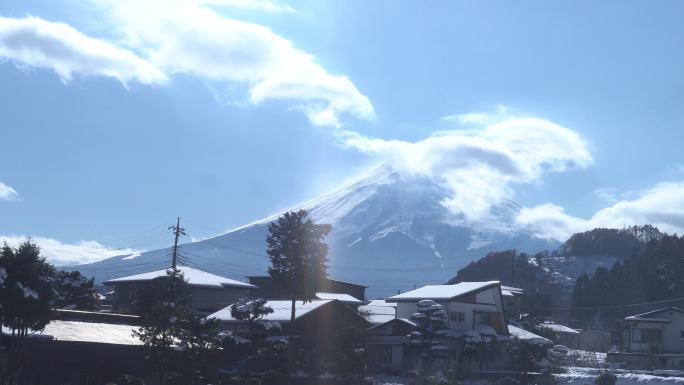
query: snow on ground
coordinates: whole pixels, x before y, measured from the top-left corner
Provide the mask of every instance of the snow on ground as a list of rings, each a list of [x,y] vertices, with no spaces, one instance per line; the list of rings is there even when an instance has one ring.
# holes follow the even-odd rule
[[[603,367],[606,362],[606,353],[586,351],[582,350],[569,349],[567,355],[565,356],[563,364],[566,365],[576,367],[591,367],[589,368]]]
[[[650,372],[642,371],[610,370],[617,376],[616,385],[669,385],[684,384],[684,377],[668,376],[655,376]],[[595,380],[602,371],[602,369],[569,367],[566,373],[555,375],[557,385],[593,385]],[[371,381],[373,385],[410,385],[416,380],[405,377],[382,375],[372,377]],[[494,384],[486,380],[465,380],[462,385],[491,385]]]
[[[664,376],[657,376],[645,371],[637,371],[611,370],[611,372],[617,375],[617,380],[616,385],[667,385],[684,384],[684,377]],[[601,369],[583,368],[572,367],[568,369],[568,373],[558,374],[556,377],[558,385],[578,385],[593,384],[595,380],[602,371]]]

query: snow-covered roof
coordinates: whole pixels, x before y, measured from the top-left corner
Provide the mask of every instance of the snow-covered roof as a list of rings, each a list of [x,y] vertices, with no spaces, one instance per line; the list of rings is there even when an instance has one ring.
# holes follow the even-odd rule
[[[374,324],[370,329],[374,329],[382,327],[390,323],[398,322],[403,323],[410,327],[416,327],[417,325],[416,323],[406,318],[393,318],[391,319],[386,321],[382,323],[376,324]]]
[[[262,319],[267,321],[280,322],[289,322],[291,310],[292,309],[290,300],[273,300],[265,302],[264,306],[273,308],[274,312],[264,316]],[[295,320],[306,314],[317,309],[321,306],[333,301],[333,300],[319,300],[304,303],[301,301],[296,301],[295,306]],[[221,321],[229,323],[234,322],[240,322],[231,316],[231,311],[230,306],[228,306],[206,317],[207,319],[215,318]]]
[[[396,316],[396,304],[379,305],[375,305],[372,303],[385,303],[381,300],[377,300],[383,302],[378,302],[372,301],[368,305],[360,306],[358,310],[370,323],[376,325],[385,323],[395,318]]]
[[[553,341],[543,337],[521,328],[508,324],[508,330],[511,335],[519,339],[533,344],[548,345],[553,345]]]
[[[354,305],[358,305],[364,302],[348,294],[344,293],[335,293],[317,292],[315,296],[319,299],[339,300],[341,302]]]
[[[404,293],[393,296],[388,298],[387,301],[392,302],[410,301],[424,299],[443,300],[447,300],[473,292],[499,285],[499,281],[488,281],[484,282],[463,282],[451,285],[429,285]]]
[[[87,322],[75,321],[52,320],[43,331],[31,333],[29,338],[44,338],[64,341],[102,343],[126,345],[142,345],[141,341],[132,335],[133,331],[139,329],[135,326],[118,324]],[[3,327],[3,332],[8,333],[7,329]]]
[[[520,295],[524,295],[524,289],[508,286],[501,286],[501,291],[503,296],[512,297],[514,297]]]
[[[178,269],[182,272],[184,277],[190,285],[195,286],[218,288],[226,287],[249,288],[256,288],[256,286],[250,284],[227,278],[216,275],[186,266],[179,266]],[[126,282],[143,282],[166,276],[167,274],[167,269],[155,271],[119,278],[108,280],[103,284],[114,284]]]
[[[669,308],[664,308],[651,311],[631,316],[625,318],[626,321],[654,322],[658,322],[667,323],[672,321],[667,318],[662,318],[654,317],[655,315],[663,313],[669,311],[673,311],[681,313],[684,313],[684,309],[677,307],[667,307]]]
[[[579,333],[578,331],[567,326],[560,324],[553,323],[549,322],[545,322],[539,325],[541,327],[547,328],[554,332],[566,333],[575,334]]]
[[[377,300],[372,300],[365,306],[377,306],[392,307],[396,308],[397,304],[396,303],[386,302],[385,300],[381,299],[375,299]]]

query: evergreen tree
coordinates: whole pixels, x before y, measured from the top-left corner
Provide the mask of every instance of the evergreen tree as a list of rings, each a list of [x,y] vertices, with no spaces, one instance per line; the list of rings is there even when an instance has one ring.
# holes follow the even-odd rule
[[[267,240],[267,252],[271,260],[272,265],[268,270],[271,277],[288,292],[291,302],[291,309],[289,331],[288,358],[290,373],[294,372],[294,338],[295,304],[298,299],[304,302],[314,299],[322,281],[327,277],[327,256],[328,248],[324,240],[325,236],[331,231],[331,226],[326,224],[315,224],[304,209],[296,212],[287,212],[276,221],[269,224]]]
[[[267,338],[271,333],[272,330],[280,330],[280,323],[267,321],[263,319],[266,315],[273,313],[273,309],[266,305],[267,300],[260,298],[255,299],[243,298],[230,306],[231,315],[234,319],[242,321],[247,325],[246,346],[245,356],[246,356],[246,371],[245,375],[248,381],[252,375],[252,369],[255,363],[259,361],[262,357],[268,355],[272,344],[268,342]]]
[[[169,269],[166,276],[153,280],[150,287],[140,292],[135,305],[140,316],[141,326],[134,334],[142,341],[148,352],[148,357],[154,365],[157,372],[160,384],[165,384],[170,376],[171,347],[175,344],[177,340],[182,338],[184,333],[183,326],[183,321],[192,318],[190,303],[190,288],[179,269]]]
[[[195,315],[187,314],[186,317],[179,320],[181,327],[179,331],[178,342],[179,347],[184,353],[186,360],[183,366],[185,376],[184,383],[189,384],[205,384],[209,383],[210,372],[207,363],[210,354],[221,348],[221,340],[219,336],[221,331],[221,322],[216,319],[208,319]]]
[[[446,313],[441,305],[432,300],[426,299],[418,302],[416,313],[412,314],[411,319],[417,326],[416,330],[412,332],[408,335],[409,345],[418,349],[423,361],[423,367],[430,370],[436,360],[443,357],[447,347],[445,344],[445,337],[448,328],[446,317]]]
[[[13,384],[19,380],[23,363],[28,359],[23,350],[25,340],[30,332],[42,330],[52,320],[52,308],[55,297],[55,293],[51,285],[54,268],[41,257],[39,247],[28,240],[15,248],[4,245],[0,254],[0,265],[4,271],[0,271],[3,283],[0,289],[0,303],[2,307],[0,315],[3,326],[8,328],[11,338],[8,344],[8,352],[6,370],[3,381]]]
[[[65,309],[90,310],[88,311],[96,310],[98,305],[96,295],[96,291],[94,287],[94,278],[88,279],[81,275],[80,271],[63,271],[61,270],[56,272],[53,282],[55,289],[59,294],[54,305],[58,308]]]

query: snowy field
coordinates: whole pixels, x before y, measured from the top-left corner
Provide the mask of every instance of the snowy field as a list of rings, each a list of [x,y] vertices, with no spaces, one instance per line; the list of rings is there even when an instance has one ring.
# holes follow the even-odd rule
[[[684,377],[670,376],[658,376],[645,372],[630,372],[623,370],[610,370],[618,377],[616,385],[675,385],[684,384]],[[573,368],[567,368],[567,373],[556,375],[557,385],[593,385],[595,379],[603,371],[599,369],[571,367]],[[413,380],[405,377],[385,376],[377,376],[373,378],[373,385],[411,385]],[[462,385],[494,385],[486,380],[475,380],[473,381],[465,381]]]
[[[668,376],[657,376],[644,371],[610,370],[618,377],[616,385],[667,385],[684,384],[684,377]],[[589,368],[569,368],[567,373],[557,375],[557,381],[558,385],[591,385],[602,370]]]

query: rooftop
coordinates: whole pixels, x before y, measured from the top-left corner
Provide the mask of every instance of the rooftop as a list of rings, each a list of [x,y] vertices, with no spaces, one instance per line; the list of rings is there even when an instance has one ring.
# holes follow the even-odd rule
[[[548,345],[553,345],[553,341],[543,337],[521,328],[508,324],[508,331],[512,336],[524,341],[529,342],[533,344]]]
[[[651,311],[631,316],[626,317],[625,320],[628,321],[654,322],[670,322],[671,320],[667,318],[658,318],[654,316],[660,314],[670,311],[675,312],[684,313],[684,309],[677,307],[667,307],[669,308],[664,308]]]
[[[125,345],[141,345],[142,343],[138,338],[133,336],[131,333],[139,328],[132,325],[91,322],[53,320],[41,331],[37,331],[29,334],[29,338],[42,338],[63,341],[98,343]],[[3,332],[8,333],[7,329],[3,327]]]
[[[565,325],[554,323],[549,322],[545,322],[539,325],[541,327],[547,328],[554,332],[565,333],[575,334],[579,333],[578,331],[569,327]]]
[[[273,308],[274,312],[267,315],[262,318],[263,320],[275,322],[289,322],[291,310],[292,309],[290,300],[274,300],[272,301],[267,301],[264,306]],[[296,301],[295,306],[295,319],[297,319],[308,313],[313,311],[322,306],[333,301],[334,300],[324,300],[320,299],[305,303],[301,301]],[[231,310],[229,306],[207,316],[207,318],[215,318],[224,322],[241,322],[231,316]]]
[[[335,293],[317,292],[316,295],[318,299],[329,300],[338,300],[344,303],[354,305],[359,305],[364,302],[348,294],[342,293]]]
[[[328,281],[343,284],[350,285],[360,287],[367,288],[368,286],[356,283],[329,278],[327,278]],[[252,278],[257,279],[273,279],[269,276],[268,275],[264,276],[258,275],[253,275],[251,276],[247,276],[247,278],[252,279]]]
[[[382,324],[388,322],[396,317],[396,306],[387,306],[377,305],[367,304],[369,305],[360,306],[358,310],[364,317],[368,321],[373,325]]]
[[[256,286],[250,284],[227,278],[216,275],[186,266],[179,266],[178,269],[182,272],[184,277],[190,285],[194,286],[215,288],[232,287],[243,288],[247,289],[252,288],[256,288]],[[143,282],[150,281],[154,279],[166,276],[168,268],[151,272],[113,279],[104,282],[104,284],[114,284],[128,282]]]
[[[422,299],[447,300],[474,292],[494,286],[498,286],[500,281],[486,281],[484,282],[463,282],[451,285],[432,285],[424,286],[420,288],[390,297],[386,300],[390,302],[396,302],[418,300]]]
[[[520,295],[524,295],[525,293],[524,289],[508,286],[501,286],[502,296],[512,297]]]

